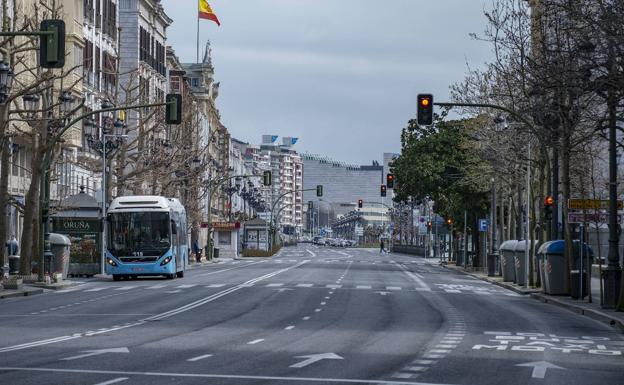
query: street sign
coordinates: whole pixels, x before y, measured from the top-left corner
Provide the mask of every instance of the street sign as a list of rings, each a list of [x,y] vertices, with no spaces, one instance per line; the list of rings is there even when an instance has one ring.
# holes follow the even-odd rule
[[[568,223],[576,223],[574,224],[583,223],[600,223],[607,224],[609,221],[609,213],[590,213],[574,212],[568,214]],[[618,224],[622,224],[622,215],[618,215],[617,218]]]
[[[488,219],[479,219],[479,231],[482,232],[486,232],[488,231],[489,221]]]
[[[609,209],[609,200],[604,200],[582,199],[568,199],[568,209],[599,209],[605,210]],[[617,200],[617,210],[624,210],[624,200]]]

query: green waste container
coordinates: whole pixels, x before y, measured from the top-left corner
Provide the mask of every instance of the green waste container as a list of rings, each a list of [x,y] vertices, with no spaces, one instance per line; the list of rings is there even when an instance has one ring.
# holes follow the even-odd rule
[[[215,258],[219,258],[219,249],[217,248],[212,249],[214,250],[213,257]]]

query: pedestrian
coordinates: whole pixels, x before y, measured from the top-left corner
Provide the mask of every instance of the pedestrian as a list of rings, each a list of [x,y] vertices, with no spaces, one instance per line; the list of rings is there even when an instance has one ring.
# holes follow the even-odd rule
[[[384,241],[382,237],[380,240],[380,253],[384,253],[385,249],[384,245]]]
[[[193,242],[192,246],[193,248],[193,252],[195,256],[196,262],[200,263],[202,255],[198,240],[197,239]]]
[[[10,256],[18,255],[19,248],[19,244],[17,240],[16,239],[15,235],[12,235],[10,239],[7,241],[5,245],[7,250],[7,254]]]

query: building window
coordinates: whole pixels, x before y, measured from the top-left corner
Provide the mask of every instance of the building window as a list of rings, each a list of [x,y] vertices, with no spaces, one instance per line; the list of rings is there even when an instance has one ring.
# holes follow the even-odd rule
[[[192,78],[191,81],[191,86],[195,88],[199,87],[199,78]]]

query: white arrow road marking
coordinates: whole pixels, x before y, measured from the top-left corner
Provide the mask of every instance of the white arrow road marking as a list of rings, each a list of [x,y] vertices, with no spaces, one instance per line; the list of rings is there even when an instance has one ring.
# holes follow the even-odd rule
[[[292,368],[302,368],[322,360],[327,359],[340,360],[344,359],[344,358],[334,353],[323,353],[319,354],[300,356],[295,356],[295,358],[305,358],[307,359],[298,363],[289,366]]]
[[[307,252],[311,254],[312,257],[316,257],[316,254],[310,250],[308,249],[306,249]]]
[[[547,369],[555,369],[566,370],[566,369],[550,363],[545,361],[539,361],[537,362],[532,362],[521,364],[514,365],[521,367],[532,367],[533,369],[532,374],[532,378],[537,378],[544,379]]]
[[[374,293],[376,293],[381,294],[379,295],[386,296],[388,294],[390,294],[390,292],[384,291],[378,291]]]
[[[110,353],[129,353],[129,351],[127,347],[124,347],[120,348],[103,349],[95,350],[88,350],[83,352],[86,354],[83,354],[75,356],[63,358],[60,360],[67,360],[65,361],[73,360],[95,356]]]

